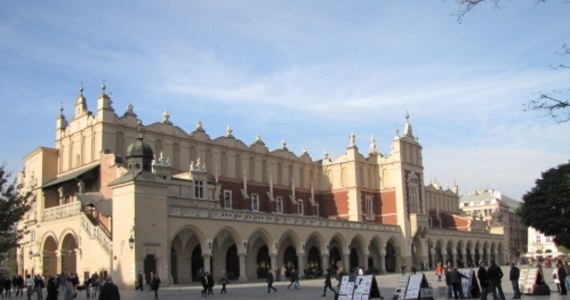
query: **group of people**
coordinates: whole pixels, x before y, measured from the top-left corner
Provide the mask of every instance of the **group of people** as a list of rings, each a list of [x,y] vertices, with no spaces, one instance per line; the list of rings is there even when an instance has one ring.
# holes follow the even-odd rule
[[[59,275],[55,277],[51,276],[45,281],[43,276],[37,274],[32,276],[28,274],[25,279],[20,275],[16,276],[12,279],[8,278],[0,278],[0,293],[3,297],[7,298],[11,297],[13,292],[15,297],[26,295],[28,300],[36,299],[39,300],[44,300],[44,288],[46,291],[46,295],[45,300],[57,300],[60,295],[63,300],[72,300],[77,297],[78,280],[76,275]],[[104,284],[100,287],[98,300],[120,300],[118,287],[112,282],[112,278],[109,276],[104,280]],[[96,292],[88,293],[88,297],[95,297]]]
[[[144,291],[143,282],[143,280],[146,280],[146,283],[149,288],[148,290],[154,292],[154,299],[158,300],[158,291],[160,287],[161,282],[160,278],[156,272],[150,272],[146,278],[142,270],[137,274],[137,281],[135,286],[135,290],[137,290]]]

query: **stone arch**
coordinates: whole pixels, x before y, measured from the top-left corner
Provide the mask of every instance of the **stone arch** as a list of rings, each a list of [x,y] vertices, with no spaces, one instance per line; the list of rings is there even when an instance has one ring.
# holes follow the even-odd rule
[[[60,256],[61,260],[60,263],[61,273],[66,274],[77,274],[77,268],[78,240],[76,235],[73,230],[65,230],[61,235],[60,239],[59,248]]]
[[[380,236],[376,235],[373,236],[368,245],[368,272],[374,274],[379,274],[380,272],[384,272],[384,261],[385,251],[384,244]]]
[[[464,241],[460,239],[461,240],[457,241],[456,248],[456,266],[459,268],[464,268],[466,265],[465,256],[465,252],[464,247],[465,249]]]
[[[212,255],[213,259],[212,272],[214,274],[220,274],[223,270],[231,281],[239,278],[240,273],[240,269],[238,251],[242,249],[241,237],[234,229],[228,226],[219,229],[212,242]]]
[[[401,250],[398,241],[395,237],[390,237],[387,241],[385,247],[385,264],[386,272],[391,273],[395,273],[400,263],[399,261],[400,259],[399,257]]]
[[[58,274],[57,266],[57,262],[58,256],[57,257],[58,245],[58,241],[57,236],[51,231],[44,234],[42,238],[41,249],[40,256],[41,254],[42,270],[42,274],[47,275],[53,275]]]
[[[202,254],[209,251],[206,239],[201,231],[197,227],[190,225],[185,225],[178,229],[172,239],[170,244],[171,258],[171,267],[170,267],[173,279],[178,283],[185,283],[196,282],[200,280],[200,274],[203,270],[204,266],[204,262]]]
[[[247,239],[245,249],[248,255],[246,257],[246,277],[251,278],[265,278],[267,271],[274,266],[268,266],[264,265],[269,261],[270,263],[270,255],[275,252],[275,243],[273,238],[265,228],[256,228]],[[260,266],[260,259],[265,264]]]
[[[445,247],[446,252],[445,263],[451,263],[453,266],[454,264],[454,259],[455,245],[454,241],[451,239],[447,241],[446,248]]]
[[[367,243],[364,238],[361,234],[356,234],[352,239],[348,247],[349,255],[349,270],[351,273],[355,270],[360,267],[366,269],[364,264],[368,262],[366,259],[368,255]]]
[[[328,252],[328,249],[326,249],[324,239],[322,235],[319,232],[315,231],[310,233],[304,243],[305,259],[304,266],[306,264],[309,275],[318,275],[322,274],[325,269],[328,268],[328,262],[323,262],[323,253]]]
[[[329,265],[335,268],[342,266],[344,266],[343,262],[345,253],[343,249],[347,249],[347,242],[345,237],[341,233],[336,233],[330,240],[327,245],[329,250]]]

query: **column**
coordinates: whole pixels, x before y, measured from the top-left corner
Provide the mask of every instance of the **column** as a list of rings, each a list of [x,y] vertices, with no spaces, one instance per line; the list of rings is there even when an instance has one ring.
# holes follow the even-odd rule
[[[349,273],[350,271],[350,257],[349,253],[343,253],[343,260],[342,264],[344,269],[346,273]]]
[[[369,270],[369,260],[368,262],[369,253],[367,252],[366,251],[363,255],[363,260],[364,260],[362,264],[361,263],[364,272],[367,272],[365,271]]]
[[[246,258],[247,254],[245,253],[239,253],[239,260],[240,272],[238,280],[240,282],[247,282],[248,280],[246,270]]]
[[[274,274],[274,278],[279,278],[277,277],[278,275],[276,270],[278,269],[278,267],[276,261],[277,254],[275,253],[270,253],[271,268],[270,271]]]
[[[207,272],[211,272],[211,263],[210,259],[211,255],[210,253],[206,253],[202,254],[204,265],[204,271]]]
[[[457,267],[457,253],[456,249],[452,249],[451,253],[452,257],[452,261],[453,267]]]
[[[298,254],[297,252],[298,264],[298,273],[301,278],[304,274],[305,268],[305,256],[304,252],[299,252]]]
[[[379,262],[379,272],[382,274],[386,274],[385,262],[385,258],[386,254],[385,252],[380,252],[379,257],[380,261]]]
[[[329,261],[329,255],[327,254],[322,254],[321,257],[321,266],[323,270],[323,274],[326,274],[327,270],[331,267]]]
[[[441,258],[442,262],[441,260],[442,265],[445,265],[446,264],[447,256],[447,252],[445,248],[441,248],[443,249],[440,249],[441,257],[436,258],[439,260]]]

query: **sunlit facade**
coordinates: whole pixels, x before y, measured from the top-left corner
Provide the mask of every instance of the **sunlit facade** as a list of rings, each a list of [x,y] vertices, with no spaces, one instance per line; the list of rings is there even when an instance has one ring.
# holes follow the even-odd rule
[[[122,115],[117,114],[103,88],[94,114],[87,109],[87,100],[81,89],[69,121],[61,111],[57,118],[55,148],[39,147],[24,157],[24,168],[18,179],[36,193],[36,201],[32,210],[20,224],[29,232],[18,252],[19,272],[26,274],[78,273],[81,279],[95,272],[114,275],[114,281],[123,286],[133,286],[137,271],[158,272],[164,284],[188,284],[199,280],[198,275],[201,270],[228,274],[231,280],[246,281],[262,280],[270,269],[296,269],[306,275],[320,275],[325,268],[343,266],[348,270],[360,267],[374,273],[397,272],[404,266],[417,266],[426,263],[432,268],[438,261],[450,261],[463,267],[481,258],[507,260],[506,243],[503,235],[491,234],[480,221],[459,216],[457,191],[424,184],[422,148],[415,137],[407,117],[402,132],[392,139],[389,154],[379,154],[374,139],[364,155],[356,145],[356,135],[350,135],[344,154],[334,158],[326,154],[315,161],[306,150],[300,155],[293,154],[283,141],[278,149],[270,150],[259,136],[249,145],[235,137],[231,128],[227,127],[225,136],[211,138],[200,121],[190,133],[173,124],[165,111],[161,121],[146,125],[139,120],[131,104]]]

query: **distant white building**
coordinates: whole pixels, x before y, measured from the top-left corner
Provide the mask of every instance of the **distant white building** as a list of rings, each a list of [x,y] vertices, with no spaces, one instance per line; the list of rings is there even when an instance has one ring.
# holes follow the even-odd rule
[[[495,234],[503,234],[508,242],[508,252],[511,257],[517,257],[525,255],[527,251],[527,244],[530,248],[531,237],[527,227],[516,213],[516,209],[523,203],[511,197],[507,196],[496,190],[479,190],[462,196],[461,195],[459,206],[460,210],[470,218],[484,221],[489,231]]]
[[[545,235],[539,231],[532,227],[528,227],[528,251],[527,256],[537,259],[548,258],[546,257],[554,258],[562,254],[558,249],[554,241],[554,237]]]

